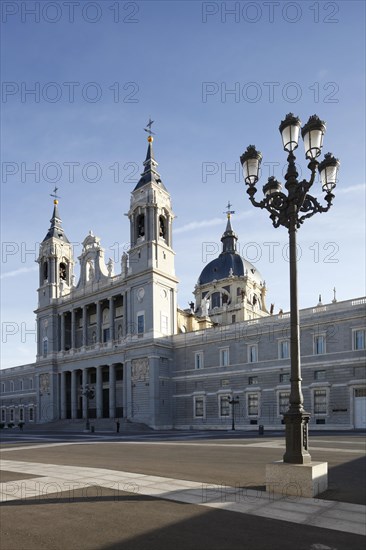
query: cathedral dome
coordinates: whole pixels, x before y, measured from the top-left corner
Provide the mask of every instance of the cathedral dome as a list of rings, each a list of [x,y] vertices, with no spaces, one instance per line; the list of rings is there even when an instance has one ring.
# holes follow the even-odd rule
[[[226,229],[221,239],[223,246],[223,250],[219,256],[203,268],[198,280],[198,285],[204,285],[233,276],[237,276],[241,277],[247,275],[258,284],[263,284],[263,279],[260,273],[250,262],[243,258],[237,253],[236,248],[237,235],[233,232],[229,216]]]
[[[211,261],[202,271],[198,280],[198,284],[202,285],[210,283],[216,280],[226,279],[230,276],[241,276],[248,275],[252,280],[253,278],[258,285],[263,284],[263,279],[259,271],[248,261],[242,258],[238,253],[222,252],[219,257]]]

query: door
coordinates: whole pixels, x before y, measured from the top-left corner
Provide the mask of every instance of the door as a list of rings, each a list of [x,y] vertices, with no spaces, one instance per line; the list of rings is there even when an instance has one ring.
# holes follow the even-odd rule
[[[355,428],[362,429],[366,428],[366,387],[364,388],[355,388],[354,393],[354,422]]]

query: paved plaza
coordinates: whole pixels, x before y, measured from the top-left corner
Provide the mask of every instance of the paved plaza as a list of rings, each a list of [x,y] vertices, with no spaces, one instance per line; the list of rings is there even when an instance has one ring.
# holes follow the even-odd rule
[[[66,548],[96,550],[161,548],[188,549],[264,549],[349,550],[363,547],[365,530],[365,440],[362,434],[317,434],[311,438],[312,460],[327,461],[329,466],[329,489],[314,500],[300,496],[280,495],[264,491],[265,464],[282,458],[284,450],[283,435],[272,434],[264,437],[236,432],[170,433],[116,434],[75,434],[2,432],[1,463],[1,550],[62,549]]]

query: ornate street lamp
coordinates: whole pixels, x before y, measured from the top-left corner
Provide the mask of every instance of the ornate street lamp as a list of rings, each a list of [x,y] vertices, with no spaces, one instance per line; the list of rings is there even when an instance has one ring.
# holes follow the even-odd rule
[[[232,399],[228,398],[228,403],[231,405],[232,409],[232,430],[235,430],[235,405],[239,404],[239,397],[235,398],[235,397],[230,398]]]
[[[286,430],[286,451],[283,458],[284,462],[295,464],[306,464],[311,462],[311,457],[308,451],[308,425],[310,414],[304,411],[301,384],[300,347],[300,338],[297,279],[296,234],[302,223],[316,213],[328,212],[334,198],[333,191],[336,185],[339,161],[328,152],[320,165],[316,159],[320,155],[326,126],[316,115],[311,116],[301,130],[301,121],[290,112],[281,123],[279,129],[281,134],[284,150],[288,152],[288,168],[285,176],[287,193],[282,191],[282,185],[271,176],[263,188],[264,197],[259,203],[254,198],[257,191],[255,186],[259,178],[259,172],[262,155],[251,144],[240,158],[244,172],[244,178],[251,203],[255,206],[268,211],[274,227],[284,226],[288,229],[289,235],[291,348],[291,389],[289,401],[289,409],[284,415]],[[305,155],[309,162],[308,167],[311,173],[309,181],[298,181],[298,173],[296,169],[294,151],[298,146],[300,130],[305,145]],[[323,207],[316,198],[308,193],[314,182],[317,167],[319,171],[326,203]]]
[[[89,400],[94,398],[95,394],[95,390],[87,384],[81,388],[81,395],[83,395],[86,400],[86,431],[90,431],[89,410]]]

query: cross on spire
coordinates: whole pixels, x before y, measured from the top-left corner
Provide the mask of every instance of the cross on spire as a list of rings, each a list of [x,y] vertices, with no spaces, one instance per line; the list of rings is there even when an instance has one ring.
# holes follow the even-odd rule
[[[151,127],[154,122],[153,119],[152,121],[150,116],[149,119],[149,120],[146,126],[146,128],[144,128],[144,132],[145,130],[149,135],[149,136],[153,135],[157,135],[153,132],[152,133]]]
[[[235,211],[231,210],[232,205],[233,206],[230,202],[229,200],[228,203],[226,207],[226,211],[222,212],[226,214],[228,219],[230,219],[231,215],[231,214],[235,214]]]
[[[54,197],[55,201],[59,198],[61,197],[57,194],[57,192],[59,188],[58,189],[55,185],[55,189],[54,187],[53,193],[50,194],[51,197]]]

